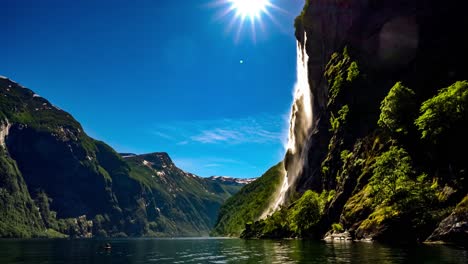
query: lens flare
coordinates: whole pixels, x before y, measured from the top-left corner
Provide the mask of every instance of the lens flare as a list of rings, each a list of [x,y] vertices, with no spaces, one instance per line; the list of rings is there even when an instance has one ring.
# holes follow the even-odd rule
[[[275,5],[273,0],[214,0],[208,5],[219,9],[214,19],[219,20],[227,18],[230,20],[226,28],[226,32],[231,32],[235,26],[237,28],[235,38],[238,41],[244,29],[245,24],[250,24],[250,30],[252,35],[252,39],[256,42],[257,29],[260,29],[263,34],[265,31],[264,19],[267,18],[273,22],[277,27],[280,23],[275,18],[272,12],[279,12],[284,14],[286,11]]]
[[[229,1],[231,4],[231,8],[235,10],[236,11],[236,15],[244,19],[247,17],[251,19],[252,20],[259,19],[261,14],[267,11],[267,7],[271,5],[270,1],[266,0],[231,0]]]

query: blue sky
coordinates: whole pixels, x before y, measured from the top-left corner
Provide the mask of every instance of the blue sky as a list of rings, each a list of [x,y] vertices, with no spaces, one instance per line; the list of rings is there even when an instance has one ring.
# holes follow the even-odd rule
[[[74,1],[52,0],[3,0],[0,27],[2,32],[0,73],[31,89],[73,115],[83,126],[90,136],[105,141],[120,152],[146,153],[163,151],[168,152],[177,165],[183,169],[202,176],[223,175],[238,177],[256,177],[280,160],[284,154],[283,145],[287,129],[287,121],[295,79],[296,47],[293,31],[293,20],[302,8],[303,0],[271,0],[277,8],[268,8],[273,19],[262,15],[263,28],[256,21],[255,36],[248,23],[240,31],[238,21],[231,25],[232,13],[223,17],[219,16],[228,4],[214,4],[215,0],[134,0],[86,0]]]

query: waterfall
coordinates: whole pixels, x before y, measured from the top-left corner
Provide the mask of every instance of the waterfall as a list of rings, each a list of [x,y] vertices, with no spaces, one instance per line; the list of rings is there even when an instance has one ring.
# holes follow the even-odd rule
[[[297,78],[294,90],[294,97],[290,115],[288,141],[285,147],[286,153],[284,161],[285,171],[282,184],[273,203],[266,209],[261,218],[264,218],[279,208],[285,202],[287,193],[290,187],[293,186],[296,180],[302,171],[305,163],[308,150],[308,142],[309,136],[312,130],[313,122],[313,96],[311,92],[308,77],[308,62],[309,58],[306,51],[307,36],[304,31],[304,46],[297,40]]]

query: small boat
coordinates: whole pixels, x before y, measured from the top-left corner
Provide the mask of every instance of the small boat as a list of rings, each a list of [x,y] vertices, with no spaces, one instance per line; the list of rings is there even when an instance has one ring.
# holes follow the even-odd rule
[[[112,247],[111,247],[110,243],[106,243],[103,247],[104,250],[111,250]]]

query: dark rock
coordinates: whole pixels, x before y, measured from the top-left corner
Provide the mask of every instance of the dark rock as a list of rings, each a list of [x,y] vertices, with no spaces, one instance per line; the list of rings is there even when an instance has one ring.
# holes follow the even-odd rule
[[[349,228],[357,229],[362,221],[373,211],[364,207],[356,211],[359,214],[347,213],[348,218],[342,216],[343,209],[351,197],[360,191],[367,183],[372,158],[379,155],[379,150],[373,150],[374,139],[390,140],[378,134],[377,123],[380,112],[380,103],[393,85],[399,80],[415,91],[421,101],[435,95],[438,90],[460,80],[468,79],[466,68],[468,39],[461,37],[468,25],[458,1],[450,0],[441,5],[439,1],[398,0],[394,1],[342,0],[338,1],[318,0],[311,0],[296,24],[296,38],[303,44],[305,39],[303,32],[307,35],[306,49],[309,56],[309,81],[314,99],[314,118],[317,124],[307,143],[311,146],[301,174],[297,181],[296,191],[300,193],[310,189],[320,192],[324,190],[335,190],[336,194],[333,200],[327,204],[324,217],[319,224],[323,236],[331,224],[343,218]],[[345,87],[332,102],[329,97],[330,83],[334,81],[333,76],[325,74],[333,53],[343,54],[345,47],[351,59],[357,62],[361,79]],[[367,236],[386,241],[399,240],[398,235],[408,234],[408,241],[426,238],[421,234],[415,234],[411,220],[403,219],[394,219],[368,229],[357,230],[357,235],[363,237]],[[345,129],[334,134],[330,132],[330,116],[344,105],[349,105],[350,112]],[[343,150],[353,151],[354,158],[365,160],[367,165],[361,167],[353,165],[347,166],[341,161],[340,154]],[[324,159],[328,161],[327,167],[332,173],[325,175],[321,169]],[[358,140],[367,140],[360,149]],[[336,181],[337,176],[342,178],[341,182]],[[380,142],[384,146],[389,142]],[[408,147],[414,147],[410,141]],[[374,153],[366,156],[366,152]]]
[[[448,86],[457,80],[468,79],[465,63],[468,59],[468,53],[463,51],[468,44],[468,40],[460,36],[468,26],[468,20],[464,19],[463,9],[459,7],[456,0],[447,1],[442,5],[437,1],[398,0],[394,1],[345,0],[340,1],[317,0],[311,1],[303,16],[301,25],[295,30],[299,41],[303,41],[300,31],[304,30],[307,34],[307,52],[309,56],[309,80],[314,98],[314,118],[319,121],[317,128],[309,139],[310,148],[308,162],[304,166],[302,177],[298,180],[297,189],[301,192],[308,189],[320,189],[322,178],[319,166],[326,155],[330,137],[329,133],[328,82],[324,75],[326,66],[334,52],[340,52],[347,46],[352,59],[357,61],[361,72],[367,76],[366,83],[354,86],[347,97],[337,104],[352,103],[351,111],[357,114],[356,122],[350,125],[348,139],[349,143],[375,129],[381,101],[392,86],[398,81],[402,81],[422,96],[433,95],[439,88]]]
[[[442,242],[462,244],[468,245],[468,195],[465,198],[448,217],[444,219],[429,237],[427,240],[429,242],[436,242],[440,241]]]

